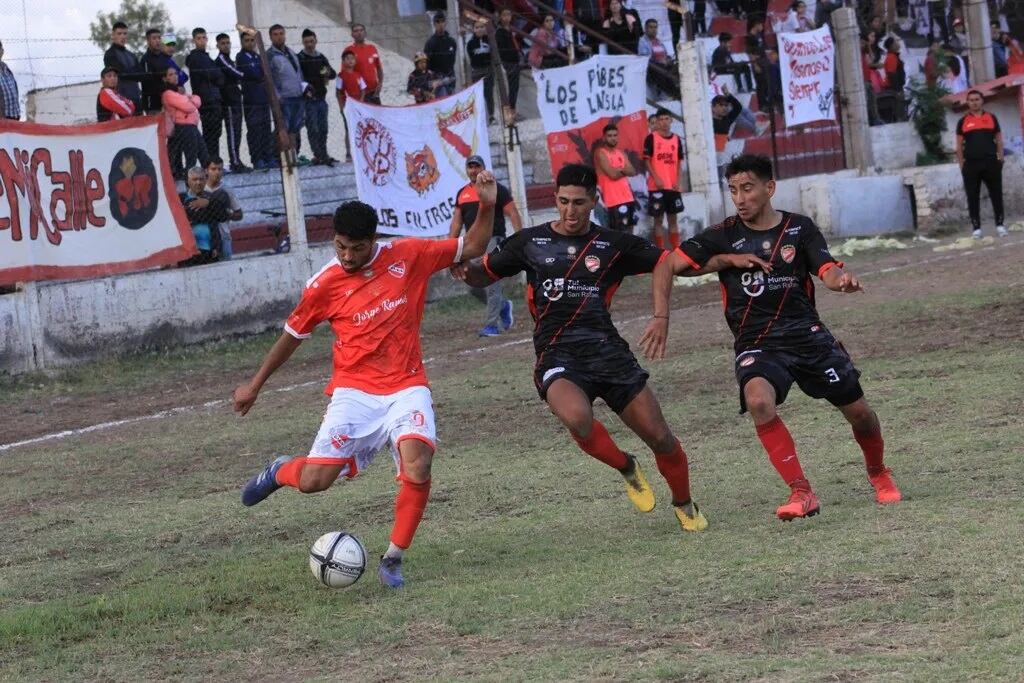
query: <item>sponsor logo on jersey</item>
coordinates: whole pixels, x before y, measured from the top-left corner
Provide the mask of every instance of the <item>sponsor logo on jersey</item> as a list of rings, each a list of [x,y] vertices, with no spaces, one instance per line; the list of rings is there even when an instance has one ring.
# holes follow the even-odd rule
[[[754,355],[748,355],[740,360],[739,365],[742,367],[748,367],[754,363],[756,359]]]
[[[400,279],[404,277],[406,273],[406,265],[404,260],[400,260],[388,266],[388,272],[396,278]]]
[[[586,257],[584,262],[586,269],[593,273],[597,271],[600,267],[601,263],[600,259],[596,256],[590,256]]]
[[[811,332],[817,332],[821,329],[820,325],[813,325],[810,329]]]
[[[546,298],[550,301],[557,301],[561,299],[564,294],[564,290],[565,282],[564,278],[558,278],[552,279],[548,278],[542,283],[543,293]]]
[[[553,257],[548,257],[546,258],[545,259],[545,264],[551,264],[555,262],[557,258]]]
[[[757,297],[764,293],[765,289],[765,275],[763,271],[744,271],[741,276],[741,284],[745,293],[751,297]]]
[[[375,272],[371,269],[373,268],[369,268],[363,271],[363,273],[364,277],[369,279],[373,277]]]
[[[772,248],[772,244],[770,240],[765,240],[762,244],[762,249],[766,251],[770,250]]]
[[[796,250],[794,246],[790,245],[786,245],[781,248],[780,254],[784,262],[788,263],[792,263],[794,259],[796,254]]]
[[[571,256],[576,254],[578,249],[574,246],[570,245],[567,249],[567,253]]]

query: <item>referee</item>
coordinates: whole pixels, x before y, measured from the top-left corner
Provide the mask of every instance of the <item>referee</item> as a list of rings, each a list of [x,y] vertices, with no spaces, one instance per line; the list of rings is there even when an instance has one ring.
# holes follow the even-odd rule
[[[983,94],[977,90],[970,90],[967,95],[968,112],[958,122],[956,132],[956,156],[961,169],[967,200],[973,238],[980,239],[982,235],[980,217],[980,191],[982,182],[986,186],[991,200],[998,236],[1005,237],[1008,233],[1003,224],[1004,220],[1002,181],[1002,172],[1004,155],[1003,138],[998,120],[992,113],[983,110]]]

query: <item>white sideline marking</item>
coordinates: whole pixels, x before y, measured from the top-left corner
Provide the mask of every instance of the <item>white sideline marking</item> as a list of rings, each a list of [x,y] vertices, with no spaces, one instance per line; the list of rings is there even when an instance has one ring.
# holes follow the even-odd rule
[[[32,438],[0,445],[0,452],[20,447],[53,441],[132,424],[166,418],[187,412],[205,410],[230,403],[227,399],[218,399],[199,404],[170,408],[149,415],[104,422],[81,428],[51,433]],[[953,252],[930,258],[862,273],[860,278],[889,273],[920,266],[943,262],[1011,246],[1021,246],[1024,241],[1008,241],[975,249]],[[472,355],[532,342],[532,335],[526,337],[488,346],[458,351],[455,355],[460,356]],[[270,393],[286,392],[324,383],[323,379],[318,379],[269,390]],[[619,325],[626,325],[643,320],[650,316],[644,315],[616,322]],[[703,305],[692,305],[671,310],[676,313],[698,308]],[[423,361],[424,365],[434,362],[436,358],[429,358]]]

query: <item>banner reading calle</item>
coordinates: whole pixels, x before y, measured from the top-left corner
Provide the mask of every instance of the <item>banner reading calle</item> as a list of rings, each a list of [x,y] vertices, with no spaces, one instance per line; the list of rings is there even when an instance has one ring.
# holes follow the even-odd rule
[[[544,125],[553,175],[569,162],[593,165],[592,156],[594,145],[602,136],[602,129],[610,122],[616,122],[619,132],[619,146],[629,157],[635,168],[641,168],[643,142],[648,132],[646,106],[646,71],[648,61],[646,57],[601,55],[574,65],[543,70],[534,70],[533,74],[537,87],[537,101]]]
[[[834,44],[827,25],[817,30],[801,33],[783,33],[778,36],[783,93],[785,122],[787,127],[822,120],[835,120],[835,69]]]
[[[121,121],[81,126],[56,126],[0,120],[0,284],[45,279],[88,278],[176,263],[196,253],[195,241],[172,180],[158,117],[138,117]]]
[[[416,106],[388,107],[370,105],[348,98],[344,111],[352,153],[359,198],[377,209],[381,233],[421,237],[446,235],[450,224],[457,192],[468,182],[465,167],[466,159],[474,154],[483,157],[487,168],[491,168],[486,106],[483,96],[483,84],[480,80],[473,86],[446,98]]]

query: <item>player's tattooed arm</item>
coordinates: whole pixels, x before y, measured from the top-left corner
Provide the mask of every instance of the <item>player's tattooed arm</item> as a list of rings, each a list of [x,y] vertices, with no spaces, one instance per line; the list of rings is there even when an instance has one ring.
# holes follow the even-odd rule
[[[232,399],[234,411],[243,417],[254,404],[263,385],[276,370],[287,361],[302,342],[302,340],[285,331],[280,337],[268,353],[258,371],[248,383],[241,385],[234,390]]]
[[[834,291],[845,293],[852,293],[860,291],[865,291],[858,278],[853,274],[845,271],[840,265],[834,263],[820,274],[820,278],[827,288]]]

